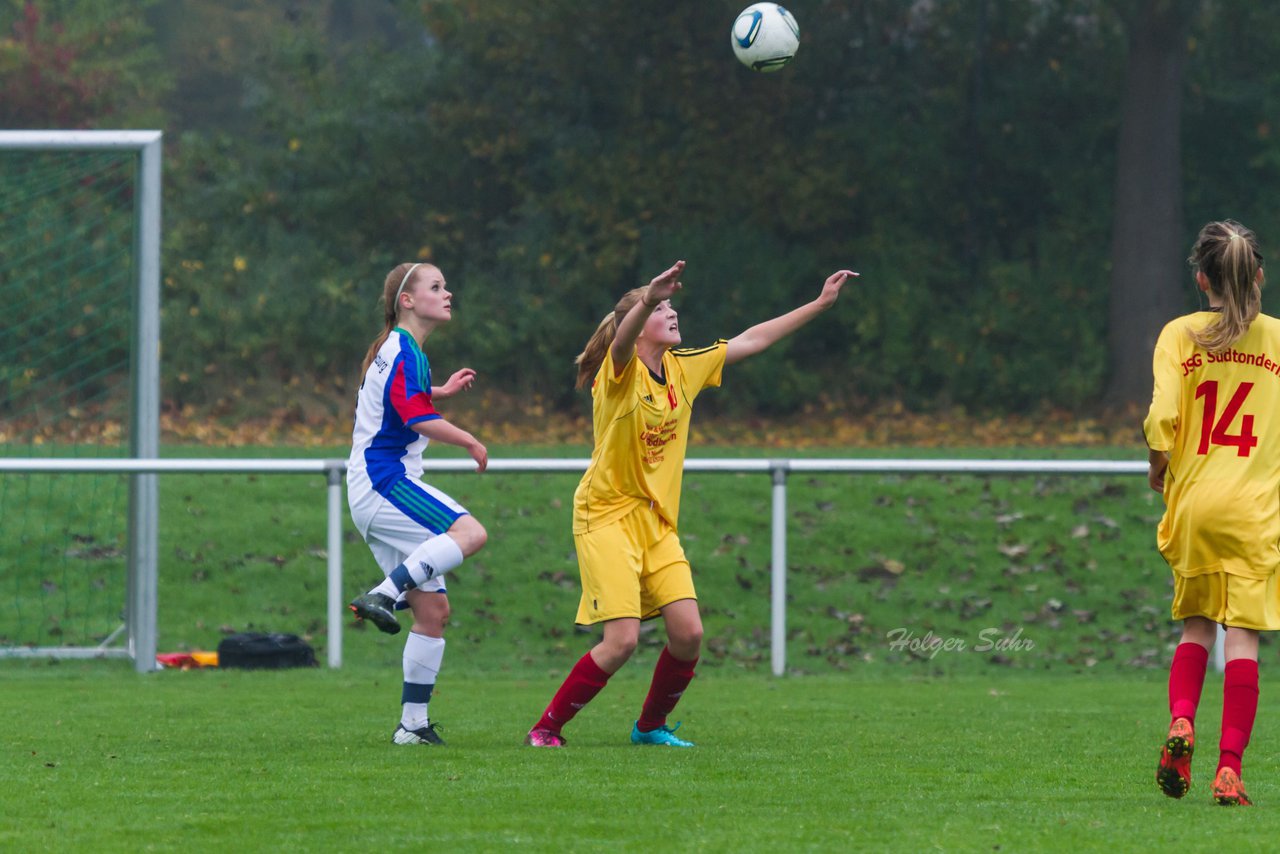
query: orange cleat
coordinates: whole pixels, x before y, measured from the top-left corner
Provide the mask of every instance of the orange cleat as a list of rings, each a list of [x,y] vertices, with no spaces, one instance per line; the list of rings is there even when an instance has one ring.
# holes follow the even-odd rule
[[[1172,722],[1167,739],[1163,746],[1156,775],[1156,780],[1164,794],[1172,798],[1181,798],[1189,791],[1191,780],[1191,760],[1194,747],[1194,731],[1190,720],[1181,716]]]
[[[1227,806],[1233,805],[1248,806],[1253,805],[1247,795],[1242,781],[1235,771],[1228,767],[1223,767],[1218,770],[1217,776],[1212,787],[1212,794],[1217,804]]]

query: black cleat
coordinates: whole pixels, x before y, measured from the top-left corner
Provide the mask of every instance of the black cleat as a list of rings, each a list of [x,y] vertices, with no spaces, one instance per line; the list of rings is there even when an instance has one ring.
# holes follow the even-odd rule
[[[397,727],[392,740],[393,744],[423,744],[443,747],[445,743],[436,731],[437,724],[429,724],[424,727],[413,730],[409,730],[401,724]]]
[[[396,634],[402,629],[394,613],[395,600],[384,594],[373,592],[359,596],[347,606],[355,615],[357,619],[371,621],[380,631],[390,634]]]

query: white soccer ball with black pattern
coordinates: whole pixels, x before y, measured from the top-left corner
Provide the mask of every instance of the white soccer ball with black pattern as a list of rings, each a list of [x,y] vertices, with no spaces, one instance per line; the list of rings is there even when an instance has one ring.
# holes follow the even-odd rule
[[[784,8],[774,3],[763,2],[750,5],[737,16],[731,29],[731,45],[736,56],[747,67],[759,72],[774,72],[788,64],[797,52],[799,40],[799,27],[794,17]]]

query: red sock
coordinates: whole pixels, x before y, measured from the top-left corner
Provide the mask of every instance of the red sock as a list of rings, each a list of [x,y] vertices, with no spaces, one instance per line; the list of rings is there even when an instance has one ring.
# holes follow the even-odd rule
[[[575,665],[552,699],[536,726],[559,733],[562,727],[567,723],[604,688],[610,676],[598,666],[588,651]]]
[[[1220,748],[1219,770],[1223,767],[1231,767],[1239,776],[1242,772],[1242,756],[1249,742],[1256,714],[1259,695],[1258,662],[1250,659],[1235,659],[1226,663],[1224,675],[1222,729]]]
[[[665,646],[656,665],[650,689],[643,706],[641,715],[637,722],[637,727],[642,731],[647,732],[658,728],[665,724],[667,717],[674,708],[694,675],[694,669],[698,660],[686,661],[676,659]]]
[[[1171,718],[1185,717],[1193,722],[1200,699],[1206,672],[1209,651],[1199,644],[1185,641],[1176,648],[1170,669],[1168,690]]]

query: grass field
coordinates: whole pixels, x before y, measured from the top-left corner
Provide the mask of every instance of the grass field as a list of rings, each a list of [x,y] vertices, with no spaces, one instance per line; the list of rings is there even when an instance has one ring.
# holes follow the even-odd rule
[[[716,671],[700,675],[677,712],[695,749],[635,748],[625,739],[654,656],[642,653],[568,729],[569,747],[559,751],[524,748],[519,740],[556,685],[550,677],[448,675],[432,704],[449,744],[446,748],[390,746],[396,674],[379,667],[273,672],[199,671],[136,675],[120,663],[0,664],[7,728],[0,766],[0,849],[18,851],[258,851],[401,850],[415,847],[449,851],[852,851],[1202,850],[1228,839],[1237,850],[1269,850],[1280,832],[1280,812],[1264,809],[1280,798],[1276,719],[1263,710],[1245,766],[1251,793],[1262,809],[1223,809],[1211,804],[1206,789],[1214,762],[1220,691],[1211,678],[1201,710],[1202,746],[1190,795],[1177,803],[1161,796],[1151,778],[1166,716],[1161,679],[1014,673],[928,678],[897,670],[782,678]]]
[[[686,481],[681,533],[698,582],[707,631],[700,674],[674,716],[698,747],[690,751],[632,747],[626,739],[663,636],[651,623],[634,661],[566,732],[571,744],[563,752],[525,749],[520,741],[570,666],[594,640],[570,624],[579,593],[568,523],[575,475],[441,475],[432,480],[464,502],[491,531],[490,545],[448,581],[454,612],[445,664],[431,709],[450,745],[442,750],[388,744],[398,715],[401,640],[350,624],[344,632],[344,668],[278,672],[197,671],[136,674],[123,662],[0,662],[0,707],[8,723],[0,768],[0,850],[308,850],[381,849],[627,851],[1066,850],[1236,847],[1269,850],[1280,830],[1268,810],[1224,810],[1208,802],[1220,703],[1217,677],[1205,688],[1196,783],[1188,800],[1171,803],[1157,792],[1151,776],[1167,717],[1164,678],[1176,630],[1168,618],[1168,572],[1151,542],[1161,506],[1139,478],[792,476],[789,483],[789,676],[768,677],[769,489],[764,475],[690,475]],[[225,633],[249,629],[298,632],[325,651],[324,485],[317,476],[192,476],[162,479],[160,651],[213,649]],[[0,614],[0,637],[21,643],[93,642],[118,622],[123,589],[119,535],[79,522],[84,493],[72,477],[6,479],[7,494],[51,496],[48,524],[24,522],[21,536],[1,543],[7,606]],[[1269,648],[1263,652],[1263,704],[1244,776],[1264,809],[1280,796],[1277,724],[1267,713]],[[362,541],[348,528],[344,549],[348,596],[379,577]],[[585,456],[584,447],[495,449],[495,456]],[[1049,456],[1044,450],[950,451],[932,456]],[[260,456],[342,456],[342,450],[261,449]],[[778,456],[777,450],[707,449],[705,456]],[[1052,456],[1132,458],[1130,451],[1087,449]],[[255,452],[170,448],[173,457]]]

